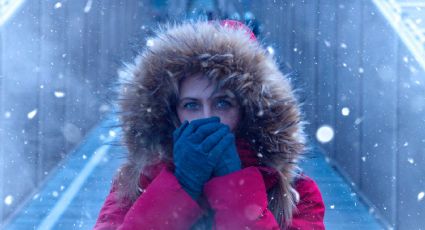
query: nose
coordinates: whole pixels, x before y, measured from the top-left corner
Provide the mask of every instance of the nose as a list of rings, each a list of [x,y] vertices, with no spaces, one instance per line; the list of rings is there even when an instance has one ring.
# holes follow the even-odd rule
[[[202,118],[208,118],[213,116],[211,109],[209,106],[204,106],[203,109]]]

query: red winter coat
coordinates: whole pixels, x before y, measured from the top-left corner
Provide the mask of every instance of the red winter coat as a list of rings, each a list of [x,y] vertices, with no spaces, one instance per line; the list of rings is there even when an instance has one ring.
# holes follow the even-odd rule
[[[267,208],[267,190],[273,187],[276,183],[276,176],[270,168],[258,166],[253,151],[246,149],[238,140],[237,145],[239,154],[244,168],[239,171],[220,177],[213,178],[205,184],[203,196],[198,203],[191,198],[180,185],[170,168],[164,163],[147,168],[140,178],[140,184],[146,189],[132,205],[122,208],[117,202],[117,192],[114,185],[101,210],[94,230],[109,229],[119,229],[123,230],[138,229],[178,229],[187,230],[192,228],[199,221],[206,221],[213,218],[212,229],[280,229],[274,216]],[[295,181],[295,188],[301,197],[297,205],[297,211],[294,211],[292,222],[288,229],[297,229],[316,230],[325,229],[323,222],[325,207],[319,190],[315,182],[304,174]],[[212,210],[214,216],[209,215],[208,210]]]

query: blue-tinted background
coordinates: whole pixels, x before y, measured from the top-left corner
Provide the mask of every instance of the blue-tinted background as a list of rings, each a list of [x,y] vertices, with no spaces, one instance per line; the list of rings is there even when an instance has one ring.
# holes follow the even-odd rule
[[[120,66],[132,60],[146,43],[156,25],[168,21],[203,17],[211,19],[231,18],[243,21],[252,27],[265,47],[274,54],[284,72],[290,75],[302,103],[305,118],[309,123],[306,128],[313,151],[307,154],[302,166],[318,183],[327,206],[326,224],[329,229],[425,229],[425,1],[401,0],[281,0],[277,1],[243,0],[236,1],[178,0],[174,1],[134,0],[61,0],[0,0],[0,214],[1,226],[7,229],[60,229],[91,228],[108,190],[115,171],[125,156],[125,149],[120,146],[120,130],[115,128],[116,121],[114,100]]]

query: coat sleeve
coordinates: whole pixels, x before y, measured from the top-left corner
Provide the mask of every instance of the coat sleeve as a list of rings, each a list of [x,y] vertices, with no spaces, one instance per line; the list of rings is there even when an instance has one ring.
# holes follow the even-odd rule
[[[215,226],[217,230],[232,229],[260,229],[264,230],[271,229],[275,230],[280,229],[278,224],[273,215],[267,208],[268,203],[266,189],[261,172],[255,167],[248,167],[239,171],[220,177],[216,177],[207,182],[204,188],[204,193],[211,207],[215,212],[214,221],[215,219]]]
[[[164,167],[159,174],[147,187],[146,189],[132,205],[127,207],[120,207],[116,198],[116,190],[113,188],[108,196],[100,212],[98,219],[94,228],[95,230],[116,229],[124,230],[131,229],[189,229],[202,214],[203,210],[182,188],[172,172]]]
[[[325,206],[319,189],[317,185],[313,180],[306,176],[304,176],[297,181],[295,187],[298,192],[300,196],[300,200],[297,206],[297,210],[294,212],[291,225],[289,228],[291,230],[325,230],[324,222]]]

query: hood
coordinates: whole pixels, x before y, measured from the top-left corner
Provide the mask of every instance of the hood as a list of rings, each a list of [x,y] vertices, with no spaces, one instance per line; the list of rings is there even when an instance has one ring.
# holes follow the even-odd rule
[[[304,136],[299,106],[288,78],[279,69],[275,60],[245,29],[216,22],[197,21],[165,26],[159,29],[154,37],[149,39],[146,47],[136,59],[134,64],[127,65],[123,72],[119,99],[120,115],[124,136],[124,143],[128,149],[127,171],[131,168],[132,172],[125,172],[136,176],[146,162],[154,163],[159,160],[172,161],[172,132],[180,125],[174,108],[178,98],[178,83],[186,76],[199,73],[218,83],[219,88],[232,91],[241,105],[242,118],[236,132],[236,137],[245,139],[257,153],[261,165],[272,166],[282,172],[286,178],[291,178],[299,156],[304,150]]]

